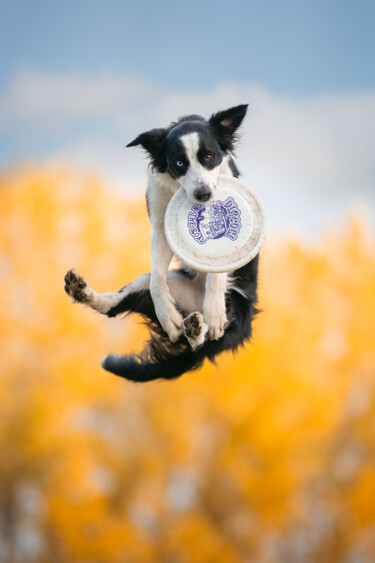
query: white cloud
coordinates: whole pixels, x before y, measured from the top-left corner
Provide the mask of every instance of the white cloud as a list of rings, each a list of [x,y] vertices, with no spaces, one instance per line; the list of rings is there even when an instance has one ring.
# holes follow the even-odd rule
[[[15,75],[0,103],[0,111],[3,118],[21,119],[36,123],[49,119],[56,121],[63,119],[78,119],[110,117],[124,109],[122,105],[124,101],[132,104],[142,102],[142,92],[147,92],[147,98],[152,89],[152,85],[141,79],[124,78],[115,76],[87,77],[83,76],[78,73],[56,74],[42,74],[29,69],[25,69]]]
[[[15,152],[22,152],[22,156],[75,165],[100,174],[118,188],[131,192],[144,187],[145,159],[139,150],[123,148],[136,134],[150,128],[166,125],[181,114],[198,113],[208,116],[212,112],[240,103],[250,103],[238,160],[243,176],[261,196],[268,211],[271,226],[307,233],[313,233],[337,220],[359,202],[366,206],[374,204],[375,178],[374,156],[375,136],[375,93],[342,96],[327,95],[310,98],[293,98],[274,95],[257,86],[224,82],[211,90],[183,92],[166,91],[144,80],[119,76],[86,77],[78,74],[43,74],[30,70],[24,70],[15,76],[0,99],[0,137],[9,137]]]

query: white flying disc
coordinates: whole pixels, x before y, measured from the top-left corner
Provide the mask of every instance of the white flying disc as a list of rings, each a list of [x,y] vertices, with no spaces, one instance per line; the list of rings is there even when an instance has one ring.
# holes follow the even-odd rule
[[[206,203],[194,203],[188,198],[184,189],[180,188],[173,196],[167,208],[165,219],[165,231],[168,243],[173,253],[187,265],[197,270],[214,273],[232,271],[251,261],[258,253],[265,239],[266,233],[266,217],[261,203],[258,197],[250,187],[233,177],[225,175],[219,175],[214,199]]]

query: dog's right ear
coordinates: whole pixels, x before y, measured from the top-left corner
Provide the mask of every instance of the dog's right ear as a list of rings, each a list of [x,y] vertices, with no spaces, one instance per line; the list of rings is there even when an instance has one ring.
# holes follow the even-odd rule
[[[130,147],[140,145],[153,157],[154,153],[159,151],[160,147],[164,140],[167,134],[167,129],[157,128],[141,134],[128,144],[125,146]]]
[[[126,146],[129,147],[140,145],[146,150],[151,159],[152,166],[160,172],[165,172],[167,166],[166,157],[166,152],[164,148],[164,141],[169,130],[162,128],[157,128],[141,134]]]

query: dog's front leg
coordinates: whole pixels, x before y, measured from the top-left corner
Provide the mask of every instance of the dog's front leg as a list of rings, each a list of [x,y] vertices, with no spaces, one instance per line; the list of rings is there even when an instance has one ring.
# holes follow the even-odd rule
[[[167,277],[168,268],[173,255],[167,242],[163,228],[154,227],[152,231],[151,240],[152,266],[150,288],[151,295],[154,305],[156,315],[161,325],[168,335],[171,341],[174,342],[178,339],[182,332],[183,319],[180,313],[177,311],[175,301],[172,296],[166,281]]]
[[[206,280],[205,295],[203,305],[203,313],[204,319],[208,326],[208,335],[209,339],[214,340],[218,339],[223,336],[225,327],[227,320],[226,316],[225,295],[227,283],[227,273],[221,273],[219,274],[207,274]]]

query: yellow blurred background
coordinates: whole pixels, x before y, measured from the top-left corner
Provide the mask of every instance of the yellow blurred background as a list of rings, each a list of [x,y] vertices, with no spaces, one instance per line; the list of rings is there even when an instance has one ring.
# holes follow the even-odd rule
[[[375,399],[375,249],[374,240],[360,219],[349,220],[343,228],[323,233],[313,244],[282,238],[271,232],[261,253],[259,296],[262,311],[255,320],[253,341],[235,355],[222,355],[215,366],[206,364],[203,369],[171,382],[160,381],[135,385],[102,371],[99,359],[108,352],[126,353],[139,350],[147,333],[134,319],[108,319],[71,302],[64,292],[63,275],[74,265],[99,292],[116,290],[150,268],[149,229],[144,200],[120,196],[96,179],[63,168],[20,168],[0,175],[0,329],[1,333],[0,420],[0,562],[77,563],[165,562],[364,563],[375,561]]]

